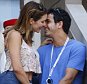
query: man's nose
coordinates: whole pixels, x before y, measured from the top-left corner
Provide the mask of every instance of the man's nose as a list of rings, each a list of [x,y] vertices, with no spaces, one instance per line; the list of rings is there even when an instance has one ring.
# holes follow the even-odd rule
[[[48,23],[44,22],[44,27],[47,28],[47,24]]]

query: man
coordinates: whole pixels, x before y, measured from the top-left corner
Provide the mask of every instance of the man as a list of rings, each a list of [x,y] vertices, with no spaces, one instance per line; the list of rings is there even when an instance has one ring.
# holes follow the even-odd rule
[[[46,35],[51,38],[53,39],[52,43],[51,43],[47,45],[41,46],[38,50],[38,51],[40,55],[40,60],[42,71],[42,73],[40,77],[41,81],[41,84],[82,84],[82,77],[85,61],[85,48],[84,44],[73,39],[70,39],[68,36],[69,29],[71,24],[71,19],[69,15],[65,10],[58,8],[54,9],[50,9],[48,12],[47,25],[48,23],[46,30]]]

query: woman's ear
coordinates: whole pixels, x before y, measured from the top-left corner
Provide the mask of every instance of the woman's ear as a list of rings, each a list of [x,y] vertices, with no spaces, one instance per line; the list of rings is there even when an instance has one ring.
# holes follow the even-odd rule
[[[31,17],[29,21],[31,25],[32,24],[34,23],[34,19],[32,18]]]
[[[63,21],[59,21],[57,24],[57,28],[62,28],[63,26]]]

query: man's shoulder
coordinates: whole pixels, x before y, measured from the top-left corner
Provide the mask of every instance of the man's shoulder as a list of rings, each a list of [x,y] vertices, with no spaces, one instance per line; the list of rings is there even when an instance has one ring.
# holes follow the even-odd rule
[[[46,44],[48,45],[43,45],[38,48],[45,49],[43,48],[48,48],[52,45],[50,44]]]
[[[85,44],[79,41],[72,39],[74,40],[71,40],[72,47],[73,46],[77,47],[84,46],[85,46]]]
[[[48,50],[50,48],[51,44],[47,44],[47,45],[40,46],[38,49],[38,51],[39,51],[43,52],[44,50],[44,52]]]
[[[85,52],[86,47],[84,43],[81,42],[76,40],[72,40],[70,46],[71,44],[71,50],[76,51],[76,50],[80,50],[83,51],[84,50]]]

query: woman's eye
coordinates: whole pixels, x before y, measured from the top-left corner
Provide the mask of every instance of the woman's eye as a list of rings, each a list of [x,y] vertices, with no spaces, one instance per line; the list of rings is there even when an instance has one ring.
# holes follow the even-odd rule
[[[41,21],[41,23],[44,23],[46,21]]]

